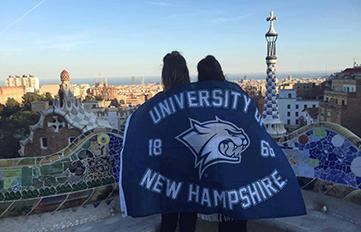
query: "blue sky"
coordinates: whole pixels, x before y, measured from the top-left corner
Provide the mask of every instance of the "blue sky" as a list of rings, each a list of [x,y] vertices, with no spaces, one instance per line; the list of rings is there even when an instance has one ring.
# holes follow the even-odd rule
[[[266,20],[270,10],[274,10],[278,18],[275,29],[279,32],[278,47],[278,72],[317,71],[336,71],[352,65],[354,57],[361,64],[361,1],[357,0],[274,1],[234,0],[215,1],[195,0],[77,0],[0,0],[0,80],[4,80],[9,74],[34,74],[42,78],[57,78],[61,70],[66,67],[74,78],[97,77],[159,76],[161,70],[162,58],[168,51],[179,50],[185,56],[192,74],[196,73],[196,63],[207,54],[213,54],[219,59],[225,72],[230,74],[249,73],[261,73],[265,71],[265,55],[266,43],[264,35],[268,28]]]

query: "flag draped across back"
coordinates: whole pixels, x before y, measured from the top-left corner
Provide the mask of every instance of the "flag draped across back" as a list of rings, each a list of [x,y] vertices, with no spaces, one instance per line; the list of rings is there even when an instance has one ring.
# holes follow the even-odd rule
[[[265,130],[259,112],[250,97],[236,84],[224,81],[208,81],[185,85],[157,95],[138,108],[128,120],[125,133],[124,145],[121,157],[120,190],[121,207],[123,214],[137,217],[165,212],[197,212],[205,214],[220,213],[232,217],[245,219],[292,216],[305,214],[304,202],[295,177],[285,155]]]

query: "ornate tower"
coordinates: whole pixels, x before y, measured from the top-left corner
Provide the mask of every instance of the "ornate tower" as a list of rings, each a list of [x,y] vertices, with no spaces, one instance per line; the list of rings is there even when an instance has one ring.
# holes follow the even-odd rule
[[[267,42],[267,53],[266,60],[267,68],[266,89],[266,93],[264,106],[263,117],[263,122],[265,126],[268,133],[274,138],[279,138],[285,135],[286,131],[283,124],[280,119],[279,115],[278,106],[278,101],[276,81],[275,68],[277,60],[276,53],[276,41],[278,37],[278,34],[275,30],[274,25],[274,21],[278,19],[274,15],[273,11],[271,11],[270,15],[266,20],[270,22],[270,26],[268,31],[265,35]]]
[[[69,72],[68,71],[64,69],[61,73],[60,76],[61,84],[59,85],[59,89],[58,93],[59,97],[59,103],[62,108],[65,103],[66,99],[70,97],[70,99],[73,95],[71,91],[70,76]]]
[[[60,79],[62,84],[61,85],[65,88],[69,87],[70,81],[70,75],[68,71],[64,69],[60,74]]]

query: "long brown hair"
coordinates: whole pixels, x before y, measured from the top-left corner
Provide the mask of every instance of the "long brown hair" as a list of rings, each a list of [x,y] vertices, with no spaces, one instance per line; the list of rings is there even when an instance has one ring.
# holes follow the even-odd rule
[[[188,70],[186,62],[183,56],[177,51],[173,51],[173,52],[167,54],[163,59],[162,79],[162,83],[164,88],[164,92],[176,86],[182,85],[183,84],[190,83],[189,71]]]
[[[225,80],[225,76],[224,75],[220,64],[214,56],[209,55],[203,59],[199,62],[197,66],[198,74],[198,81],[215,80]]]

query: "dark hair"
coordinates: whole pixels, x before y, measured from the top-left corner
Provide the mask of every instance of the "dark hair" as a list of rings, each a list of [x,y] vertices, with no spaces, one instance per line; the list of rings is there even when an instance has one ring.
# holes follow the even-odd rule
[[[189,71],[188,70],[186,62],[183,56],[177,51],[173,51],[173,52],[167,54],[163,59],[162,79],[162,83],[164,88],[164,92],[176,86],[183,84],[190,83]]]
[[[225,80],[225,77],[222,70],[221,66],[217,60],[214,56],[209,55],[203,59],[199,62],[197,66],[198,74],[198,81],[215,80]]]

